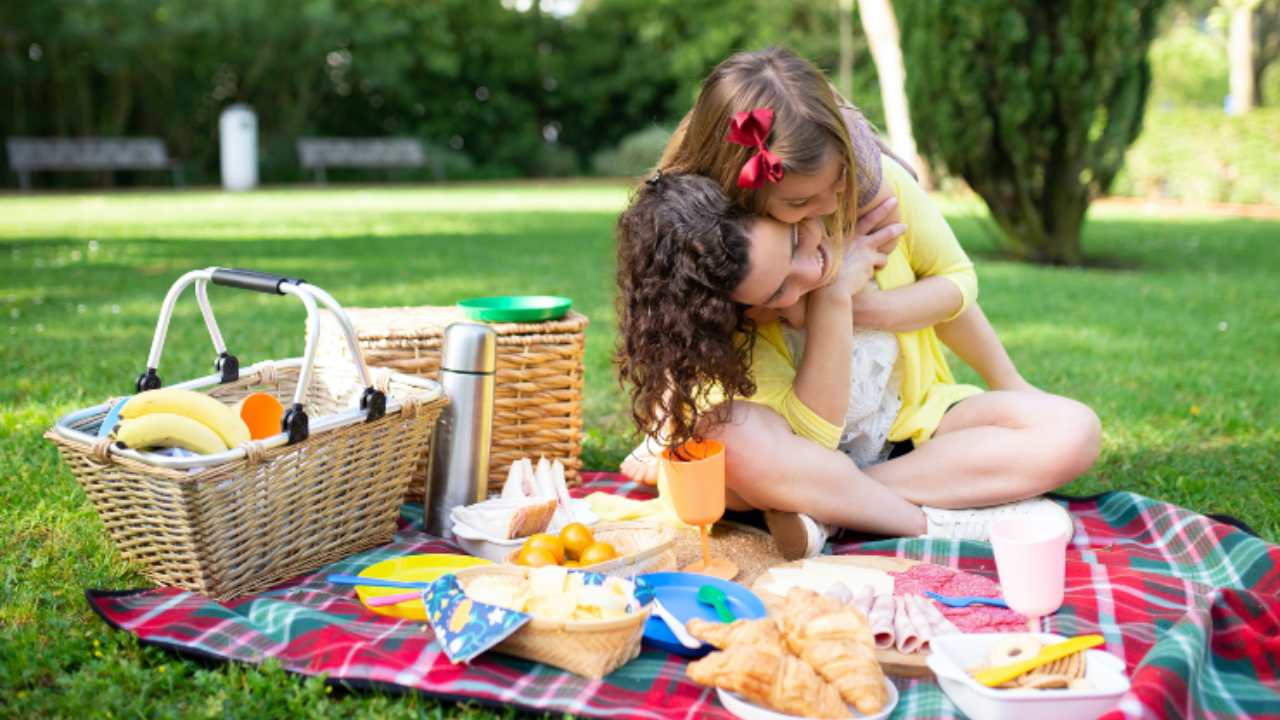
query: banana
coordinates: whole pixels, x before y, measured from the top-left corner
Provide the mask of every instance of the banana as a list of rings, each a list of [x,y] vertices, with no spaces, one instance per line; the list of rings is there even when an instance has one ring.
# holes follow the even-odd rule
[[[201,454],[211,454],[224,451],[228,448],[219,435],[202,423],[189,417],[170,413],[155,412],[138,417],[122,420],[112,433],[114,438],[129,448],[138,449],[153,447],[180,447]]]
[[[121,419],[134,419],[157,413],[165,413],[183,416],[202,423],[214,432],[228,448],[234,448],[250,440],[250,433],[246,424],[234,410],[208,395],[188,390],[164,388],[142,392],[129,399],[120,413]]]

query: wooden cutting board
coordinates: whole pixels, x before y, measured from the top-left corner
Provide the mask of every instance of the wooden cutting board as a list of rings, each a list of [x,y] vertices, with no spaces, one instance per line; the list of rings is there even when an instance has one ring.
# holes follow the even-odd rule
[[[901,677],[932,678],[933,674],[926,664],[927,652],[922,652],[906,655],[891,648],[886,650],[876,649],[874,654],[886,674]],[[902,572],[920,563],[912,560],[882,556],[862,555],[841,555],[837,556],[820,556],[809,561],[893,572]],[[767,571],[756,578],[751,590],[761,598],[771,614],[778,612],[783,599],[762,588],[772,582],[771,573]],[[802,568],[804,560],[774,566],[780,568]]]

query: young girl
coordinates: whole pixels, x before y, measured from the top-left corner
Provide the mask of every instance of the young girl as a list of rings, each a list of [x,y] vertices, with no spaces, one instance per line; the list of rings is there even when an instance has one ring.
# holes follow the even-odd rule
[[[752,309],[745,326],[730,313],[706,317],[717,305],[686,298],[659,304],[639,289],[666,281],[638,258],[647,242],[628,212],[618,226],[622,377],[633,385],[633,413],[641,430],[674,443],[698,433],[723,439],[729,448],[729,504],[802,514],[767,514],[779,544],[787,555],[814,554],[825,540],[824,522],[893,534],[939,534],[983,538],[992,512],[941,510],[995,505],[1040,494],[1074,478],[1090,466],[1097,453],[1099,429],[1095,414],[1080,403],[1036,391],[1022,381],[975,303],[976,276],[948,226],[903,166],[883,154],[856,112],[842,108],[821,72],[788,52],[776,49],[733,56],[714,70],[660,162],[660,175],[701,174],[713,180],[732,207],[787,223],[821,219],[826,233],[797,233],[794,241],[760,232],[759,252],[724,301]],[[847,390],[864,380],[849,374],[854,325],[895,333],[898,347],[878,409],[893,416],[887,436],[892,460],[860,470],[846,453],[833,452],[846,437]],[[877,246],[890,252],[875,281],[843,303],[820,291],[836,278],[845,238],[850,247]],[[955,383],[943,357],[935,325],[957,353],[976,368],[994,391]],[[626,470],[645,475],[647,458],[632,456]],[[844,334],[832,331],[833,308],[843,313]],[[854,226],[859,195],[867,215]],[[746,364],[726,363],[736,353]],[[708,416],[710,400],[721,401]]]

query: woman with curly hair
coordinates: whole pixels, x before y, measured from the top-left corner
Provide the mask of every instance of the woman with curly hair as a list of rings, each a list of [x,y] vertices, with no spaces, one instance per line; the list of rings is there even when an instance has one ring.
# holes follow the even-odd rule
[[[888,534],[984,538],[991,517],[1012,512],[1063,512],[1050,501],[1016,502],[1056,488],[1087,470],[1097,455],[1100,430],[1095,414],[1081,403],[1035,390],[1020,377],[976,304],[976,275],[948,226],[904,166],[888,155],[855,109],[843,107],[820,71],[783,49],[732,56],[713,71],[661,160],[656,178],[641,188],[618,223],[619,259],[620,377],[631,386],[632,410],[638,429],[668,447],[694,436],[721,438],[728,448],[727,504],[734,509],[762,508],[780,548],[790,558],[818,553],[832,524]],[[941,351],[940,336],[988,382],[991,390],[955,383]],[[653,472],[642,452],[623,466],[634,477]]]

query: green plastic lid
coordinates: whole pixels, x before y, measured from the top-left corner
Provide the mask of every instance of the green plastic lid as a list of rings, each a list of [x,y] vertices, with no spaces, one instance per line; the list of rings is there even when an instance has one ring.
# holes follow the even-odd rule
[[[492,322],[531,322],[552,320],[564,317],[572,306],[569,298],[554,296],[495,296],[465,299],[457,303],[469,319]]]

